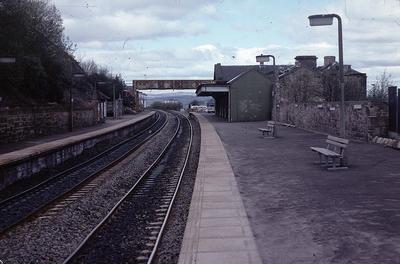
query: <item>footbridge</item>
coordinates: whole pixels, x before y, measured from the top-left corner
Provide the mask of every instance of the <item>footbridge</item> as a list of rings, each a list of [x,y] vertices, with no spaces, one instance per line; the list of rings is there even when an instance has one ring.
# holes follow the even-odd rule
[[[136,90],[166,90],[170,89],[175,90],[184,90],[195,89],[201,84],[208,84],[213,83],[213,80],[133,80],[133,89]]]

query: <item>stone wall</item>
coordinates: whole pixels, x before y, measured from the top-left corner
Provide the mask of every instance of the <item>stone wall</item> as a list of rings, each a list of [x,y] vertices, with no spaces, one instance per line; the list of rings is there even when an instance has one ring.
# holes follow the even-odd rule
[[[340,125],[340,102],[315,103],[301,104],[280,102],[277,108],[277,120],[281,122],[295,125],[298,127],[330,134],[335,135],[339,135]],[[376,136],[387,136],[388,121],[388,109],[387,104],[381,103],[376,103],[365,101],[356,101],[352,102],[345,102],[346,130],[348,137],[364,140],[370,140]]]
[[[16,142],[41,136],[54,134],[68,131],[69,123],[69,113],[68,109],[58,106],[41,106],[43,107],[27,108],[8,108],[0,109],[0,144]],[[91,126],[99,122],[97,116],[97,106],[81,109],[74,109],[73,115],[74,127],[77,128]]]
[[[54,175],[45,171],[50,170],[57,167],[61,170],[67,169],[104,151],[114,145],[141,131],[145,128],[154,123],[157,118],[156,114],[151,113],[126,123],[121,123],[118,128],[114,127],[110,127],[95,131],[85,135],[80,135],[70,138],[67,141],[61,140],[51,142],[50,148],[46,149],[42,146],[41,150],[20,159],[7,162],[0,164],[0,191],[10,185],[18,181],[37,175],[43,180]]]

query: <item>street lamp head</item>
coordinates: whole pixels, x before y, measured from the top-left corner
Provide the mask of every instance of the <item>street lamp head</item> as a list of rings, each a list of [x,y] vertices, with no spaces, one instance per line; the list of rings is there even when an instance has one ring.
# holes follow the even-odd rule
[[[258,63],[263,64],[265,62],[269,62],[270,57],[269,55],[265,55],[261,54],[261,55],[256,56],[256,62],[260,62]]]
[[[99,85],[103,85],[107,83],[103,81],[102,81],[96,83]]]
[[[333,14],[319,14],[317,15],[312,15],[308,17],[310,24],[310,26],[319,26],[332,25],[333,23],[333,18],[336,16]]]

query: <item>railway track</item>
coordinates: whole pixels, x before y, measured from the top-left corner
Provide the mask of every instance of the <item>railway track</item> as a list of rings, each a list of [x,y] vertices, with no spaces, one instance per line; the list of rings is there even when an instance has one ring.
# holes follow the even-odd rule
[[[80,187],[104,171],[110,168],[129,155],[160,131],[165,125],[167,121],[167,113],[159,113],[156,121],[140,132],[95,156],[88,160],[58,174],[35,186],[25,191],[0,202],[0,234],[4,233],[13,227],[19,224],[63,196]]]
[[[177,114],[177,129],[162,152],[146,171],[142,175],[133,187],[121,198],[100,223],[96,226],[76,249],[64,262],[65,264],[76,263],[152,263],[174,202],[182,180],[189,157],[193,140],[193,131],[190,121],[182,115]]]

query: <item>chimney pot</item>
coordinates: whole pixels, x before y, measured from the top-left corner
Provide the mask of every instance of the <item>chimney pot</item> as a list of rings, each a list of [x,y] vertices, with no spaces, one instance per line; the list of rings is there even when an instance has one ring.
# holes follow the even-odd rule
[[[324,65],[325,67],[331,65],[335,62],[335,56],[325,56],[324,59]]]
[[[304,67],[312,69],[315,69],[317,65],[317,57],[312,55],[313,56],[296,56],[295,59],[295,65],[300,67]]]

